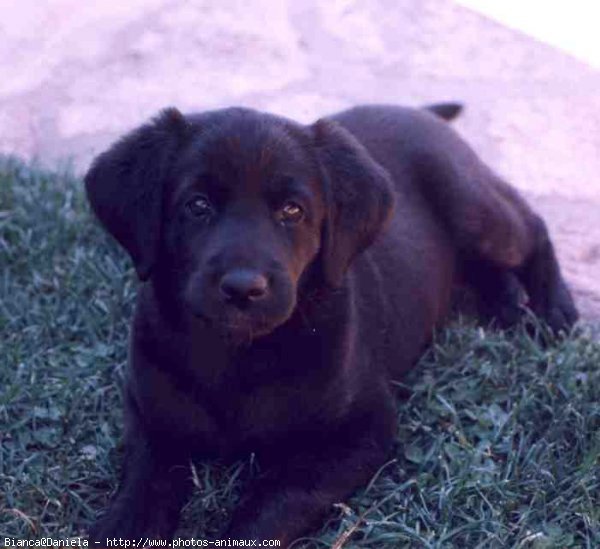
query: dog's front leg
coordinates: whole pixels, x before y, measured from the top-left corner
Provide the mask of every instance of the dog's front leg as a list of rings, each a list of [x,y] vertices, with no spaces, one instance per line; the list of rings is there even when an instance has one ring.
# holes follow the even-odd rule
[[[140,428],[126,435],[125,448],[125,456],[119,489],[108,510],[90,529],[90,540],[96,542],[101,547],[106,547],[109,539],[118,538],[129,540],[136,540],[171,539],[176,528],[180,510],[191,487],[189,467],[185,459],[178,455],[173,448],[166,444],[151,443]]]
[[[377,441],[375,437],[355,435],[355,440],[337,444],[334,437],[332,446],[324,447],[321,436],[317,447],[298,453],[268,472],[265,477],[256,481],[249,494],[234,514],[231,525],[224,538],[254,540],[257,544],[270,538],[281,541],[281,547],[287,547],[295,540],[311,529],[331,508],[334,503],[341,501],[359,487],[365,485],[386,459],[389,449],[388,441]]]

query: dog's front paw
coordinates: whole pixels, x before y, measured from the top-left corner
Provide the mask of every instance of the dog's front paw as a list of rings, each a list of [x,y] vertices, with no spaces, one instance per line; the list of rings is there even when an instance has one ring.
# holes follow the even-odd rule
[[[90,529],[89,540],[99,547],[107,547],[114,538],[118,538],[135,541],[141,547],[149,544],[151,540],[161,540],[170,539],[175,528],[175,524],[162,514],[150,513],[142,507],[132,506],[128,509],[120,508],[112,509],[104,516],[99,519]]]

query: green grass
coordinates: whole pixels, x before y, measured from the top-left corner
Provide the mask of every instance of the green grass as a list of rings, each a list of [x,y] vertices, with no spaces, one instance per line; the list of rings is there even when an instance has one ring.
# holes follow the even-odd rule
[[[521,327],[511,335],[458,322],[441,333],[416,370],[399,387],[398,442],[395,455],[366,488],[333,509],[328,522],[316,538],[306,540],[306,547],[348,547],[499,548],[600,547],[600,345],[581,333],[544,348]],[[127,258],[92,220],[77,179],[31,168],[14,161],[2,161],[0,175],[0,539],[81,536],[96,511],[104,507],[118,475],[121,403],[118,387],[126,357],[126,341],[136,282]],[[258,469],[250,460],[232,465],[210,465],[189,469],[197,486],[195,496],[184,512],[180,535],[200,537],[218,530],[234,505],[244,481]]]

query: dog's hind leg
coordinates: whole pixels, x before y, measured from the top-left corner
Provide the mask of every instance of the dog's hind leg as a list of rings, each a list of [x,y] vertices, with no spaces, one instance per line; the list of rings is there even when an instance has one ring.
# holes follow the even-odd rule
[[[522,285],[515,274],[509,270],[503,269],[487,260],[477,257],[467,258],[463,257],[461,263],[461,283],[467,286],[475,295],[475,301],[471,300],[466,312],[475,312],[485,322],[490,322],[501,328],[509,328],[515,325],[522,318],[525,311],[524,307],[527,297]]]
[[[490,310],[496,310],[502,324],[509,324],[517,318],[520,298],[519,283],[525,289],[530,309],[554,331],[569,330],[578,317],[574,302],[562,276],[545,223],[529,206],[516,190],[496,176],[463,142],[449,151],[438,151],[416,155],[415,162],[421,190],[452,236],[464,264],[466,278],[480,294],[483,301]]]

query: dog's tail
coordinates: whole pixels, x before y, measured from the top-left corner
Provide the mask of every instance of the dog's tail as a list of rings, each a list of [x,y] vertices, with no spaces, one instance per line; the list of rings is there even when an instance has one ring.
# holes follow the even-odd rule
[[[448,102],[446,103],[439,103],[425,106],[424,109],[447,121],[450,121],[456,118],[462,111],[464,107],[463,104],[456,102]]]

